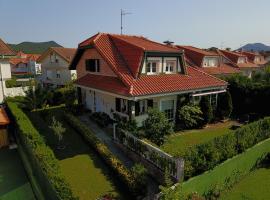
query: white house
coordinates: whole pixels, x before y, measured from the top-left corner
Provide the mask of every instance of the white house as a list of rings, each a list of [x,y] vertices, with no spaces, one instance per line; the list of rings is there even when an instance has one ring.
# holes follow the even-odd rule
[[[78,78],[75,82],[78,89],[79,102],[85,105],[85,107],[95,112],[105,112],[112,118],[117,114],[128,119],[135,119],[140,126],[147,117],[147,110],[153,107],[163,111],[170,120],[174,121],[176,116],[176,111],[181,98],[189,98],[195,100],[204,95],[210,95],[212,104],[216,104],[218,93],[226,92],[227,83],[213,76],[207,74],[193,67],[186,66],[182,50],[152,41],[140,36],[136,36],[120,35],[104,33],[99,33],[79,44],[78,49],[71,63],[70,68],[77,71]]]
[[[53,47],[51,47],[39,57],[38,61],[41,65],[42,76],[41,77],[41,81],[44,86],[60,87],[64,85],[72,80],[76,79],[76,70],[69,70],[69,66],[72,59],[77,49],[73,48]]]
[[[11,78],[11,69],[9,61],[9,59],[15,56],[16,54],[11,48],[0,39],[0,103],[3,103],[3,101],[6,95],[6,90],[5,81]]]

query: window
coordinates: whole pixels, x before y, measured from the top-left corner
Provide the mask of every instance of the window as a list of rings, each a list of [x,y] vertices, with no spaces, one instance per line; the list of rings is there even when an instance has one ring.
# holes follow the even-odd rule
[[[86,71],[95,72],[100,72],[100,68],[99,59],[89,59],[85,60],[85,63]]]
[[[246,58],[244,57],[239,57],[238,62],[239,63],[245,63],[246,62]]]
[[[147,100],[142,100],[135,102],[135,116],[143,115],[147,113],[148,109],[148,108],[152,108],[154,104],[153,100],[151,99]]]
[[[210,101],[213,108],[215,109],[217,105],[217,94],[211,94],[210,97]]]
[[[114,99],[116,100],[116,110],[117,112],[126,113],[128,112],[128,101],[125,99],[118,98]]]
[[[218,57],[205,57],[203,62],[203,66],[206,67],[214,67],[218,66]]]
[[[174,100],[164,100],[166,101],[161,101],[161,111],[165,113],[166,117],[170,120],[173,120],[174,118]]]
[[[150,74],[154,74],[157,73],[157,67],[158,61],[147,61],[146,72]]]
[[[56,78],[60,78],[60,71],[58,69],[56,72]]]
[[[168,73],[173,73],[175,71],[176,65],[176,61],[172,60],[168,60],[167,62],[166,60],[165,72]]]

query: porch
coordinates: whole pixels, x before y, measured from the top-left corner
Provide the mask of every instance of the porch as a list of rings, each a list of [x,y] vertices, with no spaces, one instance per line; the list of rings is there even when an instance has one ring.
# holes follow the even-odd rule
[[[226,91],[226,89],[217,89],[196,91],[182,92],[171,94],[161,94],[145,96],[135,97],[132,98],[118,95],[99,90],[86,88],[82,87],[78,87],[78,92],[79,102],[83,104],[87,109],[93,112],[103,112],[109,115],[113,120],[115,115],[116,114],[127,119],[133,119],[137,121],[138,126],[142,126],[144,120],[148,117],[147,113],[150,108],[155,108],[165,113],[166,116],[170,121],[175,122],[177,111],[178,108],[185,103],[190,102],[197,104],[199,103],[202,96],[209,96],[210,101],[214,109],[217,105],[218,94],[222,93]]]

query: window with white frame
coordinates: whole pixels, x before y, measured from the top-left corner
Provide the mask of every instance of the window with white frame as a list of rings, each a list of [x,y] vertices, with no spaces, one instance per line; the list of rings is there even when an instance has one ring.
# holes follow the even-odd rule
[[[203,62],[203,66],[206,67],[217,67],[218,65],[218,57],[205,57]]]
[[[157,60],[148,60],[147,62],[146,69],[146,73],[149,74],[154,74],[158,73],[158,67],[159,61]]]
[[[173,120],[174,118],[174,100],[162,100],[161,103],[161,111],[165,113],[166,117],[170,120]]]
[[[244,57],[239,57],[238,62],[239,63],[246,63],[246,58]]]
[[[176,60],[166,60],[165,63],[165,70],[164,68],[165,73],[172,73],[176,71],[176,64],[177,64]]]

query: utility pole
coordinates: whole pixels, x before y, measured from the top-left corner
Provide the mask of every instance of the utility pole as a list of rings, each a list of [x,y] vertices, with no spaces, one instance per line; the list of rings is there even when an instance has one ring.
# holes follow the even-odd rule
[[[132,14],[132,13],[127,12],[122,9],[121,10],[121,36],[123,33],[123,16],[130,14]]]

